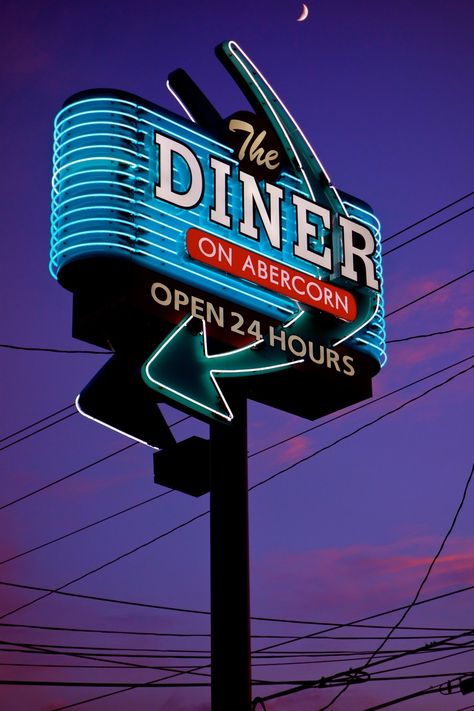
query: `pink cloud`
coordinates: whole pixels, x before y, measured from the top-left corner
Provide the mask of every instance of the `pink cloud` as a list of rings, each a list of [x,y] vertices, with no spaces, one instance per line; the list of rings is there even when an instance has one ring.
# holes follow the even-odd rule
[[[406,539],[383,545],[363,544],[295,553],[287,551],[279,551],[261,564],[265,585],[275,595],[277,590],[285,591],[285,598],[296,600],[303,609],[332,610],[337,602],[338,610],[372,610],[380,606],[380,600],[384,601],[383,607],[396,606],[410,600],[426,572],[439,543],[439,539],[425,537],[417,539]],[[474,584],[474,568],[472,561],[473,540],[458,538],[451,540],[449,552],[443,554],[438,560],[424,588],[431,595],[449,588]]]
[[[303,435],[299,435],[288,442],[280,448],[279,461],[282,462],[289,462],[302,457],[312,452],[314,448],[314,443],[307,437]]]

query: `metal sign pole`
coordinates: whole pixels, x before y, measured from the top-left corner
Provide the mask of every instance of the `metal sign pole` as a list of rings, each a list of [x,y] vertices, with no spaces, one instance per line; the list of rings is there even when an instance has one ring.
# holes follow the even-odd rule
[[[246,398],[240,394],[232,399],[234,418],[231,424],[212,423],[210,430],[210,456],[211,478],[210,503],[211,558],[211,689],[212,711],[249,711],[251,706],[250,596],[249,589],[248,481],[247,472],[247,411]]]

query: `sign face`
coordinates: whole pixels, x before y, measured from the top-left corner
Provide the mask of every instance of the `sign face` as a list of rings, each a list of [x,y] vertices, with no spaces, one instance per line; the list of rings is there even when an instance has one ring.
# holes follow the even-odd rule
[[[230,421],[232,416],[220,378],[239,377],[250,396],[312,418],[370,395],[370,379],[385,361],[380,225],[367,204],[335,189],[295,121],[252,62],[234,42],[226,42],[216,52],[246,96],[255,112],[238,112],[224,121],[181,69],[170,75],[169,87],[194,118],[192,122],[130,94],[109,90],[94,90],[73,96],[56,116],[50,272],[74,294],[74,333],[81,339],[111,348],[131,361],[142,383],[159,398],[170,399],[200,416]],[[309,384],[314,382],[324,390],[325,405],[311,409],[306,402]],[[327,388],[334,390],[334,403]]]

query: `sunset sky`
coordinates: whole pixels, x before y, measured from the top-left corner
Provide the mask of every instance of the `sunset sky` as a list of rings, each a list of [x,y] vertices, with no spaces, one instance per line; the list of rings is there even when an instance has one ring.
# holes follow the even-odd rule
[[[181,115],[182,110],[165,87],[169,71],[183,66],[224,116],[249,106],[213,53],[217,43],[235,38],[290,108],[337,187],[370,203],[381,221],[385,252],[418,238],[385,256],[384,269],[388,342],[388,362],[373,382],[374,397],[357,413],[310,422],[249,401],[249,485],[285,471],[250,493],[251,604],[253,620],[254,680],[315,680],[364,664],[402,613],[381,614],[410,604],[457,512],[472,466],[472,330],[473,124],[472,70],[474,6],[470,0],[310,1],[308,19],[297,23],[303,3],[286,0],[149,2],[48,0],[4,1],[0,9],[2,192],[1,327],[0,532],[0,680],[144,684],[172,674],[155,668],[179,669],[209,664],[209,520],[206,514],[173,532],[169,531],[208,511],[208,495],[196,499],[154,485],[152,450],[73,413],[73,400],[105,361],[102,355],[47,352],[33,349],[92,349],[71,336],[72,298],[48,272],[53,117],[73,93],[100,86],[129,91]],[[415,606],[382,651],[397,654],[474,629],[474,495],[469,488],[454,527],[418,599],[450,595]],[[467,635],[437,649],[404,656],[373,668],[371,681],[351,686],[331,708],[335,711],[359,711],[474,672],[474,637]],[[209,688],[184,686],[207,677],[182,675],[172,680],[183,688],[135,688],[81,705],[92,711],[210,711]],[[0,685],[1,711],[54,711],[118,689]],[[328,704],[341,687],[304,691],[267,704],[267,711],[316,711]],[[456,711],[474,704],[474,697],[436,693],[399,704],[406,711]],[[207,432],[206,425],[190,418],[173,429],[177,439]],[[325,629],[375,615],[370,627],[343,626],[331,632]],[[254,686],[254,697],[270,694],[290,686]],[[168,534],[97,572],[90,572],[163,534]],[[54,593],[33,603],[36,598],[60,587],[83,598]],[[182,419],[180,411],[164,408],[169,423]],[[137,504],[135,508],[96,525],[89,525]],[[438,287],[443,288],[398,312],[404,306]],[[256,651],[285,640],[289,640],[267,653]],[[290,641],[317,631],[314,640]]]

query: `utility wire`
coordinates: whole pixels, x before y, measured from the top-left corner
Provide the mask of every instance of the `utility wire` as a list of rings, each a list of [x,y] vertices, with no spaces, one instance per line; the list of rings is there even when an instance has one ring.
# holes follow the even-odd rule
[[[411,602],[403,612],[398,621],[389,631],[382,642],[370,656],[366,664],[359,668],[361,672],[370,666],[373,660],[380,652],[391,637],[392,634],[405,619],[418,599],[425,584],[447,541],[453,530],[466,499],[467,494],[474,472],[474,465],[473,465],[467,478],[462,495],[454,516],[447,532],[444,537],[425,574]],[[350,682],[343,689],[328,705],[323,707],[320,711],[325,711],[350,688]]]
[[[373,660],[381,651],[383,647],[390,638],[392,634],[403,621],[416,603],[427,580],[447,541],[456,523],[465,502],[474,471],[474,466],[472,466],[468,477],[465,484],[461,498],[449,528],[429,566],[427,571],[420,584],[411,603],[405,608],[398,622],[390,630],[383,641],[371,655],[366,663],[357,669],[358,672],[362,672],[371,666]],[[325,711],[331,707],[351,686],[351,682],[348,682],[327,705],[323,706],[319,711]],[[273,644],[264,650],[273,649],[287,642]],[[328,681],[341,675],[337,674],[326,679]],[[294,689],[295,693],[299,690]]]
[[[395,660],[410,655],[426,651],[426,646],[431,648],[445,644],[445,640],[442,641],[431,643],[422,647],[407,650],[389,657],[373,661],[361,668],[351,669],[328,676],[321,677],[320,679],[306,681],[297,687],[288,689],[284,691],[275,693],[268,696],[258,699],[259,703],[269,700],[292,695],[309,689],[326,687],[330,684],[335,686],[339,681],[345,685],[338,694],[325,706],[318,710],[323,711],[333,705],[338,698],[345,692],[346,686],[358,682],[365,681],[370,681],[370,675],[364,670],[385,664],[389,661]],[[465,636],[464,634],[452,636],[452,640]],[[470,635],[474,632],[474,629],[467,633]],[[346,681],[348,676],[351,681]],[[361,674],[366,676],[361,677]]]
[[[434,289],[401,306],[385,315],[385,318],[388,318],[393,315],[424,299],[461,280],[471,275],[474,271],[474,269],[472,269],[451,280],[442,284]]]
[[[462,495],[450,525],[438,549],[433,557],[427,570],[417,589],[412,601],[404,611],[395,625],[390,629],[385,638],[369,658],[368,665],[376,655],[381,651],[392,635],[404,621],[418,599],[424,586],[426,583],[433,568],[440,556],[455,526],[464,505],[474,472],[474,465],[472,465],[470,472],[465,483]]]
[[[55,593],[61,592],[65,588],[88,577],[93,574],[100,571],[113,564],[137,552],[177,531],[207,515],[209,511],[205,511],[182,523],[177,525],[153,538],[127,551],[73,579],[65,583],[57,588],[46,593],[26,603],[24,603],[16,608],[0,616],[1,620],[46,598]]]
[[[130,444],[118,449],[113,452],[86,465],[45,485],[23,495],[0,506],[0,511],[18,503],[51,487],[101,463],[133,447],[137,446],[138,442],[135,441]],[[186,416],[169,425],[171,428],[190,418],[190,416]],[[40,547],[44,547],[43,544],[33,549],[34,550]],[[101,520],[95,523],[100,523],[103,521]],[[149,502],[147,500],[141,504]],[[119,514],[118,513],[111,516],[112,517]],[[23,553],[18,556],[19,557],[25,553]]]
[[[255,489],[263,485],[294,468],[298,465],[307,461],[355,435],[379,422],[389,416],[398,412],[407,406],[421,399],[432,392],[448,384],[458,377],[467,373],[472,370],[474,366],[469,367],[453,375],[418,395],[404,402],[374,419],[350,432],[342,436],[325,446],[317,450],[302,458],[253,485],[249,490]]]
[[[464,327],[460,327],[454,328],[447,330],[439,331],[423,334],[414,335],[401,338],[386,340],[387,344],[404,342],[419,339],[442,335],[451,334],[457,332],[469,331],[474,329],[474,326],[468,326]]]
[[[109,515],[56,537],[47,541],[1,561],[0,560],[0,565],[10,562],[31,553],[68,538],[105,522],[113,519],[123,514],[136,509],[170,494],[174,492],[171,489],[164,492],[136,503]]]
[[[390,415],[398,412],[408,405],[419,400],[434,391],[438,389],[471,370],[474,365],[453,375],[418,395],[408,400],[340,438],[273,474],[249,488],[250,492],[302,463],[307,461],[373,425]],[[0,621],[12,614],[28,607],[56,592],[60,592],[65,588],[107,567],[160,540],[209,514],[209,509],[198,515],[147,541],[127,551],[75,578],[60,586],[53,591],[40,596],[0,616]],[[135,446],[132,444],[127,447]]]
[[[426,689],[416,692],[379,704],[364,709],[364,711],[378,711],[381,709],[386,708],[393,705],[419,697],[442,692],[443,688],[447,690],[449,688],[448,684],[453,684],[459,681],[459,679],[453,679],[449,682],[445,682],[446,685],[440,685],[437,687],[430,687]]]
[[[269,450],[300,436],[346,416],[404,390],[425,380],[463,363],[470,359],[474,356],[469,356],[445,367],[413,381],[401,387],[391,391],[377,398],[374,398],[352,409],[337,415],[302,431],[261,449],[249,455],[251,457]],[[126,508],[57,537],[0,561],[0,565],[22,557],[37,550],[41,549],[109,520],[161,497],[161,494]],[[30,492],[23,496],[4,505],[4,507],[18,503],[26,498],[42,491],[41,489]],[[47,486],[51,486],[62,481],[64,478],[59,478]],[[174,423],[173,426],[182,422],[186,417]],[[93,466],[101,461],[99,460],[88,466]],[[0,511],[4,508],[0,506]]]
[[[415,236],[384,252],[382,256],[385,258],[390,254],[413,242],[426,235],[434,231],[458,218],[473,210],[474,207],[470,207],[463,211],[424,231]]]
[[[45,431],[54,426],[78,414],[77,410],[73,412],[68,414],[67,414],[56,420],[26,435],[7,444],[0,448],[0,452],[5,450],[28,439],[33,436],[41,432]]]
[[[24,590],[39,591],[55,593],[62,596],[100,602],[173,612],[209,616],[211,611],[176,607],[98,596],[89,594],[57,591],[51,588],[21,584],[8,581],[0,581],[0,585]],[[403,610],[407,606],[400,606],[347,623],[334,623],[309,621],[257,616],[252,616],[251,620],[288,624],[300,624],[324,626],[329,628],[303,636],[291,637],[292,642],[319,636],[331,631],[348,627],[366,627],[362,623]],[[469,585],[416,602],[416,606],[429,603],[474,590],[474,585]],[[466,633],[470,631],[463,628],[459,630]],[[449,628],[440,628],[444,630]]]
[[[270,450],[303,435],[325,426],[325,425],[345,417],[389,397],[439,374],[470,360],[474,355],[470,355],[445,367],[413,381],[380,396],[369,400],[351,409],[325,420],[322,422],[300,431],[277,442],[260,449],[249,455],[249,458]]]
[[[84,634],[103,634],[107,635],[164,637],[179,638],[209,638],[211,633],[192,633],[160,632],[114,629],[71,627],[18,623],[0,623],[0,628],[13,629],[23,629],[70,632]],[[421,635],[399,635],[391,639],[405,640],[438,639],[440,631],[466,631],[466,628],[457,628],[453,627],[445,628],[434,627],[432,628],[422,627],[400,626],[398,630],[431,631],[431,634]],[[320,639],[342,640],[346,641],[375,640],[383,639],[383,636],[365,635],[349,636],[321,634]],[[291,635],[265,634],[252,634],[252,638],[287,639],[293,639]],[[391,625],[354,625],[354,627],[382,629],[388,629]],[[300,624],[316,624],[322,626],[327,626],[336,623],[322,622],[313,622],[305,621]],[[295,622],[286,620],[278,620],[282,622]]]
[[[63,354],[82,354],[105,355],[113,355],[113,351],[101,351],[81,349],[64,349],[45,347],[31,347],[0,343],[0,348],[24,351],[45,352]]]
[[[472,466],[469,475],[465,484],[462,496],[449,528],[443,539],[426,572],[414,596],[412,601],[403,612],[398,621],[391,629],[388,633],[385,638],[377,648],[370,656],[367,663],[361,667],[361,671],[369,667],[374,659],[380,652],[391,637],[392,634],[405,619],[418,599],[425,584],[447,541],[454,528],[460,513],[463,507],[472,478],[474,471],[474,466]],[[325,711],[349,688],[350,684],[347,684],[342,691],[330,704],[324,707],[319,711]]]
[[[401,234],[442,212],[445,210],[474,195],[473,191],[468,193],[440,208],[435,211],[411,224],[383,239],[382,242],[383,243],[390,241]]]
[[[474,472],[474,466],[472,466],[466,481],[461,498],[448,530],[444,537],[425,574],[410,604],[406,606],[399,620],[391,629],[382,642],[370,656],[368,661],[363,665],[357,668],[357,672],[363,672],[372,665],[374,659],[381,651],[390,638],[392,634],[403,621],[416,603],[427,580],[446,543],[456,524],[457,520],[466,500],[467,494]],[[329,703],[321,708],[320,711],[325,711],[331,707],[351,686],[351,682],[348,682]],[[330,681],[341,676],[340,672],[332,676],[326,677],[326,682]],[[286,642],[279,642],[265,649],[274,648],[286,643]],[[303,690],[308,687],[303,687],[292,691],[296,693]],[[267,696],[263,701],[270,700]],[[285,695],[292,692],[285,692]],[[272,694],[272,698],[276,698]]]
[[[111,453],[77,469],[51,482],[12,500],[0,506],[0,511],[20,502],[50,488],[55,485],[68,479],[103,462],[112,458],[125,451],[137,446],[138,442],[134,442],[112,452]]]
[[[0,443],[12,438],[35,426],[64,412],[74,406],[73,402],[72,403],[48,415],[43,417],[36,421],[10,434],[5,436],[0,439]]]
[[[176,668],[172,665],[160,666],[131,662],[122,661],[115,659],[109,659],[104,656],[100,657],[83,652],[63,651],[51,649],[47,649],[38,644],[16,643],[14,642],[0,641],[0,645],[7,646],[11,646],[15,645],[25,648],[21,650],[9,650],[9,651],[37,653],[37,654],[58,655],[94,661],[99,661],[107,664],[129,669],[133,668],[138,669],[153,669],[167,672],[171,671],[175,672]],[[196,671],[196,675],[203,676],[207,676],[204,674],[198,674]],[[187,672],[178,672],[178,676]]]
[[[431,295],[470,275],[474,270],[471,270],[441,285],[413,300],[399,307],[393,311],[385,315],[386,319],[395,314]],[[9,444],[2,448],[0,448],[0,452],[5,449],[47,429],[59,423],[63,420],[72,415],[69,415],[34,432]],[[417,338],[428,337],[428,335],[440,335],[443,333],[449,333],[455,331],[453,330],[424,335],[408,337],[406,340],[411,340]],[[39,423],[34,423],[18,431],[20,432],[30,428]],[[14,435],[9,435],[0,440],[0,442],[12,437]],[[48,416],[39,421],[40,422],[52,416]],[[467,329],[471,329],[473,327],[466,327]],[[71,414],[77,414],[77,410],[75,412]]]
[[[111,692],[96,697],[90,698],[77,702],[56,708],[54,711],[66,711],[66,709],[74,708],[81,705],[112,696],[134,688],[132,685],[127,689],[123,689],[119,691]],[[367,618],[355,621],[358,623],[368,619],[373,619],[382,615],[389,614],[403,608],[399,608],[395,610],[388,611],[384,613],[372,615]],[[210,665],[201,666],[195,667],[189,671],[194,672],[205,668],[209,668]],[[435,597],[438,599],[449,596],[454,593],[447,593]],[[417,602],[416,604],[419,605],[435,599],[436,598],[432,598],[431,599]],[[349,626],[354,623],[346,623],[348,624],[338,626],[338,627]],[[264,618],[251,618],[254,619],[266,619]],[[474,588],[474,586],[470,586],[469,589]],[[64,595],[69,593],[60,593]],[[177,675],[173,674],[171,678]],[[398,656],[404,656],[403,654]],[[159,679],[154,681],[160,681]]]
[[[102,350],[54,348],[50,347],[22,346],[13,344],[0,343],[0,348],[24,351],[37,352],[45,352],[63,354],[81,354],[104,355],[113,355],[113,351]],[[397,236],[422,223],[434,216],[470,197],[474,192],[470,192],[411,224],[387,237],[382,240],[382,243],[386,243]],[[474,209],[473,207],[469,207],[419,234],[384,253],[384,257],[427,234],[455,220]]]

